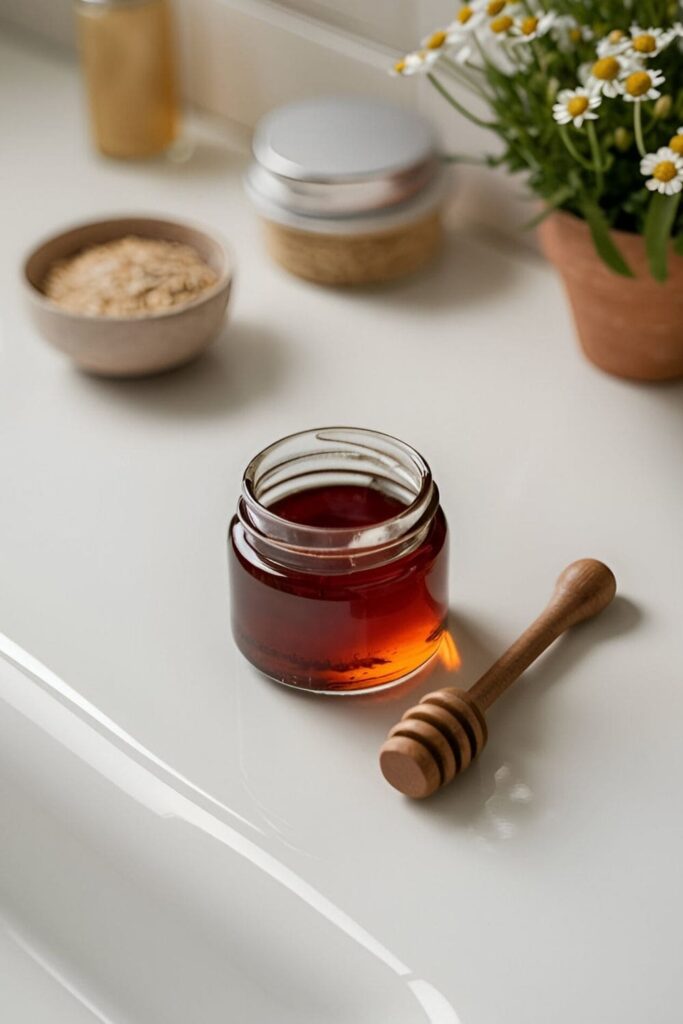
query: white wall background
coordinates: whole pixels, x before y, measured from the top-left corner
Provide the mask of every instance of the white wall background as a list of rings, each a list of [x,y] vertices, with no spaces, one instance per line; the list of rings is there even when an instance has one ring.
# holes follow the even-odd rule
[[[64,45],[73,45],[72,12],[72,0],[0,0],[0,19],[8,23],[39,33],[49,39],[53,39]],[[2,22],[0,24],[0,33],[3,29]]]
[[[452,0],[232,0],[174,0],[185,99],[199,108],[249,127],[267,110],[280,103],[319,92],[348,91],[378,95],[420,108],[438,123],[445,150],[477,155],[496,148],[496,139],[463,119],[423,79],[398,80],[387,75],[387,68],[396,54],[415,45],[426,33],[453,18]],[[500,173],[465,167],[459,172],[462,183],[461,215],[505,233],[513,233],[529,212],[519,201],[524,186]],[[65,46],[75,47],[72,0],[0,0],[0,21],[20,26]]]

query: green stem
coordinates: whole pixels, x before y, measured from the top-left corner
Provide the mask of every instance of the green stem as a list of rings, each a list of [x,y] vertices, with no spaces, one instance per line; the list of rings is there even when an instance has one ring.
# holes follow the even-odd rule
[[[444,163],[455,164],[463,164],[488,167],[493,165],[492,158],[484,157],[476,157],[465,154],[459,154],[441,154],[440,158]]]
[[[645,156],[647,151],[646,150],[643,135],[641,106],[640,102],[635,101],[634,104],[634,131],[637,147],[641,157]]]
[[[486,72],[486,68],[479,65],[470,60],[466,60],[461,66],[467,69],[475,74],[479,80],[484,76]]]
[[[514,53],[514,49],[504,34],[500,39],[499,45],[506,56],[511,65],[519,70],[520,65],[520,61],[517,54]]]
[[[463,66],[457,64],[446,57],[443,57],[440,62],[447,68],[454,78],[487,103],[491,102],[492,97],[472,76],[468,74]]]
[[[465,117],[473,123],[481,127],[495,131],[498,127],[495,122],[486,121],[473,114],[458,102],[445,88],[431,72],[426,75],[432,84],[437,90],[461,115]]]
[[[530,45],[535,59],[541,73],[545,75],[546,73],[546,64],[543,53],[536,40],[532,40]]]
[[[566,125],[559,125],[559,134],[565,146],[574,159],[584,168],[591,171],[595,170],[593,164],[580,154],[574,145],[568,133]]]
[[[595,126],[592,121],[588,121],[586,125],[587,134],[590,146],[596,177],[596,181],[598,196],[602,193],[604,185],[604,170],[601,151],[597,137]]]
[[[473,32],[472,37],[476,46],[485,69],[487,68],[495,70],[498,70],[487,54],[478,36],[477,32]]]

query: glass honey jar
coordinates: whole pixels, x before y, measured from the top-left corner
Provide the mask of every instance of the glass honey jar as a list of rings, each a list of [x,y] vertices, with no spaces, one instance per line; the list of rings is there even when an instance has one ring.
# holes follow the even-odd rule
[[[109,156],[121,158],[143,158],[164,150],[175,140],[178,126],[178,105],[176,93],[170,0],[74,0],[81,57],[86,84],[94,139],[101,152]]]
[[[448,608],[447,525],[432,474],[425,460],[412,447],[388,435],[356,428],[336,427],[307,431],[279,440],[252,459],[245,472],[237,511],[230,524],[228,540],[233,634],[238,647],[250,662],[269,677],[295,687],[323,693],[363,692],[396,684],[414,673],[438,652],[446,625]]]

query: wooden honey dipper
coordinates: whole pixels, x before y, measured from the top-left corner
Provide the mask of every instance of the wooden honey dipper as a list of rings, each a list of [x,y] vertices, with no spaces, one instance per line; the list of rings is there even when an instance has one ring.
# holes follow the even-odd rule
[[[404,714],[400,722],[391,729],[380,753],[380,767],[387,781],[395,788],[409,797],[420,799],[431,795],[467,768],[473,759],[480,754],[489,737],[484,713],[555,640],[571,626],[597,615],[611,602],[616,592],[615,576],[607,566],[595,559],[581,559],[570,564],[559,577],[548,605],[534,622],[469,690],[446,688],[430,693]]]

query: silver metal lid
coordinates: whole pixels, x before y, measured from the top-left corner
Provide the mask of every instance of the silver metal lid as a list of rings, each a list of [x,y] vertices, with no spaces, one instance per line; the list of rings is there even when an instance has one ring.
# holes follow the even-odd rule
[[[258,123],[253,140],[254,163],[247,174],[247,190],[257,206],[282,209],[283,214],[315,218],[346,218],[381,213],[411,201],[433,186],[440,175],[433,130],[429,122],[418,114],[386,102],[359,96],[330,96],[303,101],[275,109]]]
[[[355,96],[328,96],[290,104],[272,111],[259,122],[254,135],[253,149],[256,160],[272,173],[299,180],[329,182],[360,178],[370,178],[404,171],[433,157],[435,144],[432,128],[428,121],[416,113],[377,99]]]

